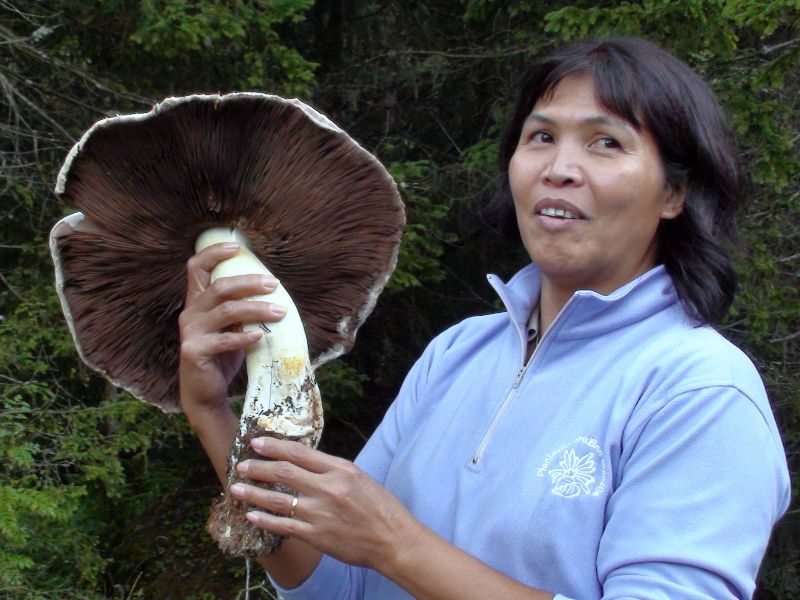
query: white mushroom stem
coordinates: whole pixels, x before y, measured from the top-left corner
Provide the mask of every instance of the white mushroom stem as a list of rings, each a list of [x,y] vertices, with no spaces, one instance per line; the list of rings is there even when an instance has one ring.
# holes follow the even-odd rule
[[[316,446],[322,430],[322,412],[320,395],[315,382],[309,358],[306,336],[298,310],[285,288],[281,284],[271,294],[251,296],[247,300],[266,301],[287,307],[287,315],[277,322],[243,324],[243,331],[260,329],[264,334],[258,342],[248,350],[246,359],[248,378],[248,384],[242,412],[239,435],[230,458],[232,467],[250,437],[255,433],[253,424],[257,423],[260,430]],[[273,275],[265,265],[251,252],[248,238],[239,230],[219,227],[206,230],[197,239],[195,248],[198,252],[214,244],[225,242],[237,242],[241,247],[235,256],[218,264],[211,274],[211,281],[224,277],[251,274]]]

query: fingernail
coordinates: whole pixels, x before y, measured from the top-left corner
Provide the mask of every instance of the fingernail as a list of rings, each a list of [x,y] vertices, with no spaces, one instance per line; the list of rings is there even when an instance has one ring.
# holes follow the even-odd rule
[[[279,282],[276,278],[267,275],[263,275],[261,278],[262,287],[270,289],[278,286]]]
[[[245,490],[245,486],[239,483],[237,483],[230,486],[229,491],[233,496],[240,498],[244,497]]]
[[[246,474],[249,468],[249,461],[242,461],[236,465],[236,468],[239,473]]]
[[[287,312],[287,307],[277,304],[271,304],[270,310],[273,315],[280,317],[284,316]]]
[[[262,438],[256,438],[251,441],[251,445],[254,449],[259,450],[263,450],[266,446],[266,441]]]
[[[259,519],[260,516],[258,512],[254,511],[250,511],[246,513],[246,517],[250,522],[254,523],[258,523]]]
[[[260,330],[252,330],[246,332],[246,336],[250,339],[255,340],[259,339],[263,336],[263,332]]]
[[[223,243],[223,249],[227,251],[232,251],[237,250],[241,247],[238,243],[230,242],[225,242],[227,243]]]

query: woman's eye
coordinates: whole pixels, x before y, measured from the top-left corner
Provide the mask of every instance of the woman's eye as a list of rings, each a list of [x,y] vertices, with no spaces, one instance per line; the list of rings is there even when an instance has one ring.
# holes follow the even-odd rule
[[[598,139],[592,144],[602,149],[616,149],[621,148],[620,143],[615,139],[611,137],[603,137]]]
[[[553,143],[553,137],[548,133],[544,131],[534,131],[530,137],[530,141],[534,142],[543,143]]]

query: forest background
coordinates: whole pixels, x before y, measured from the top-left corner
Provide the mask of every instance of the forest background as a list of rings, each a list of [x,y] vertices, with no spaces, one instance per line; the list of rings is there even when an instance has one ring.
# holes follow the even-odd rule
[[[53,197],[54,178],[69,148],[94,121],[113,114],[147,111],[158,99],[187,93],[255,90],[300,97],[328,115],[382,160],[400,184],[409,219],[398,269],[350,354],[319,371],[328,422],[322,448],[352,459],[389,404],[409,366],[433,336],[465,316],[499,309],[483,275],[493,271],[506,278],[526,262],[522,250],[477,227],[474,212],[492,196],[497,142],[524,67],[565,40],[591,35],[636,34],[664,46],[696,68],[718,93],[731,118],[751,180],[741,215],[742,243],[736,254],[742,289],[721,330],[751,354],[766,380],[793,472],[795,501],[774,535],[760,578],[758,599],[800,598],[800,533],[798,507],[800,412],[798,268],[800,264],[800,80],[800,1],[687,0],[627,2],[456,0],[401,2],[282,0],[86,0],[0,1],[0,380],[0,596],[8,598],[243,598],[244,563],[222,557],[204,533],[205,517],[219,488],[199,446],[182,416],[165,415],[110,386],[80,364],[55,295],[46,235],[55,220],[72,210]],[[256,586],[249,597],[269,597],[266,587]]]

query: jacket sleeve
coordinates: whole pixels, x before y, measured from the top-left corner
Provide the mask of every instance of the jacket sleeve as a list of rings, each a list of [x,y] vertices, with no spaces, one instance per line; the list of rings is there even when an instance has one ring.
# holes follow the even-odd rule
[[[356,459],[355,464],[381,484],[383,483],[400,439],[412,424],[415,418],[418,400],[424,390],[435,353],[433,342],[408,374],[397,397],[388,410],[380,424]],[[352,566],[325,555],[307,580],[297,587],[292,589],[281,588],[270,578],[272,584],[281,597],[286,600],[317,600],[321,598],[333,600],[361,600],[363,596],[365,569]]]
[[[632,422],[623,438],[618,473],[613,474],[616,488],[607,505],[605,526],[598,550],[597,569],[605,599],[709,599],[752,598],[756,575],[773,526],[789,505],[789,484],[785,456],[771,413],[763,411],[735,386],[716,386],[689,390],[667,400],[638,423]]]

